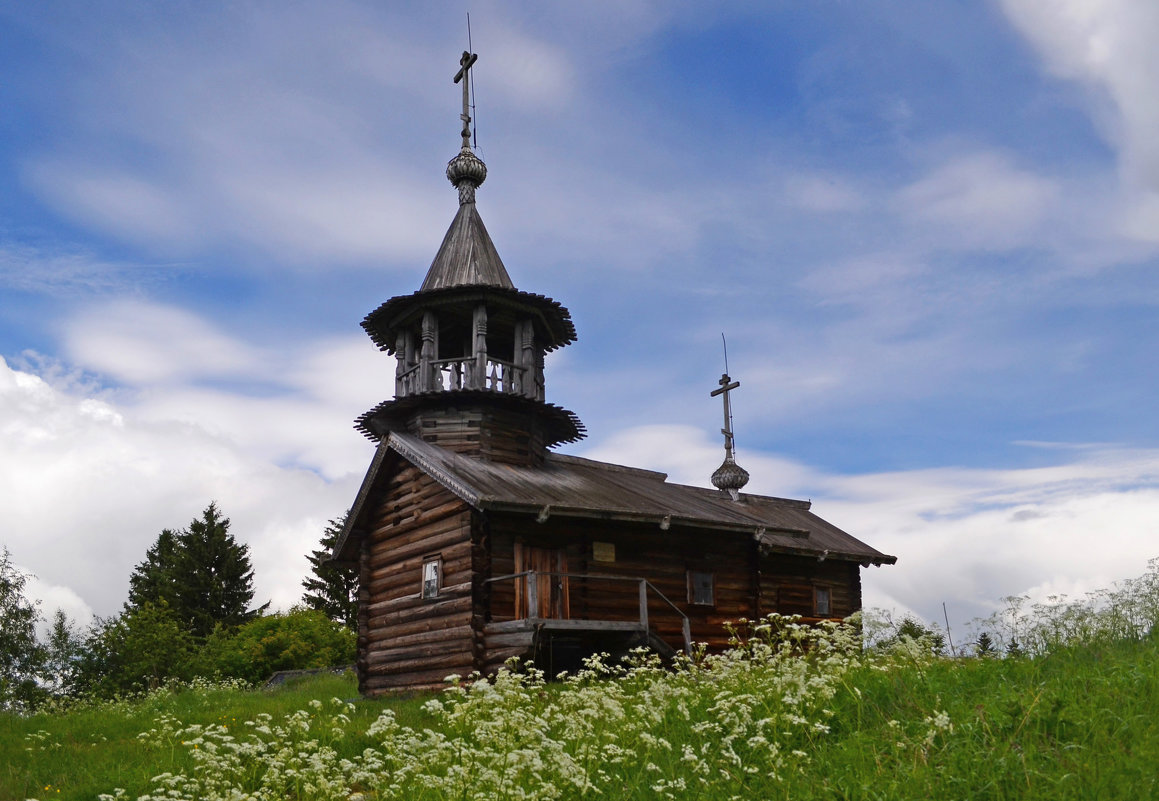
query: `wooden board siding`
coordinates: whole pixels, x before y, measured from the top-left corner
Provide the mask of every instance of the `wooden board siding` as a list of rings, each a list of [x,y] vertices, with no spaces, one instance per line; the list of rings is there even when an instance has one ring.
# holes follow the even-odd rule
[[[465,504],[411,464],[401,461],[387,482],[369,519],[361,548],[358,670],[361,692],[371,696],[398,689],[440,686],[448,673],[469,674],[477,664],[473,621],[473,574],[475,554],[472,546],[472,512]],[[437,598],[422,599],[422,566],[426,558],[438,555],[442,565],[441,587]]]
[[[653,525],[636,525],[622,522],[550,518],[542,523],[526,516],[493,516],[491,521],[492,575],[499,576],[516,572],[514,553],[516,540],[535,547],[565,549],[568,572],[574,575],[567,582],[570,619],[628,622],[639,619],[639,590],[636,582],[604,580],[593,576],[582,580],[574,574],[644,577],[689,617],[694,641],[707,642],[713,648],[722,648],[728,643],[724,623],[755,615],[750,538],[740,534],[725,533],[712,536],[674,526],[666,532]],[[665,602],[649,590],[648,609],[650,627],[677,651],[683,647],[682,620]],[[508,621],[516,618],[514,581],[502,581],[490,585],[490,621]],[[714,605],[698,606],[688,603],[688,570],[708,571],[714,575]],[[594,562],[591,543],[597,541],[615,545],[615,562]]]
[[[815,618],[814,593],[816,587],[827,587],[830,591],[830,618],[841,619],[861,609],[861,590],[859,565],[855,562],[836,560],[818,561],[818,558],[773,554],[760,557],[760,602],[761,614],[776,612],[784,614],[797,614],[810,619]]]
[[[494,462],[528,466],[542,464],[546,453],[546,441],[543,423],[534,418],[514,410],[474,406],[459,408],[426,409],[416,413],[409,421],[408,430],[425,441],[459,454],[482,457]]]

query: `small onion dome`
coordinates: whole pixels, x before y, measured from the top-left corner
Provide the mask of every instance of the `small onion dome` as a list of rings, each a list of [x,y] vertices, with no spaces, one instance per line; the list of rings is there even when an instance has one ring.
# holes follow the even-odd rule
[[[714,486],[723,491],[727,491],[735,499],[739,490],[749,482],[749,473],[741,467],[730,457],[726,457],[723,463],[711,476],[711,481]]]
[[[475,155],[469,147],[463,147],[457,156],[448,162],[446,173],[448,179],[459,191],[461,204],[474,202],[474,190],[485,181],[487,170],[485,163]]]

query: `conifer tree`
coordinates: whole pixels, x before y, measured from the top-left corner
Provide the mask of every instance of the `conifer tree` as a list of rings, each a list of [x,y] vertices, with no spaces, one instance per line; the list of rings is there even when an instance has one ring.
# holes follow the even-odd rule
[[[174,609],[177,605],[176,591],[173,572],[178,548],[177,544],[180,534],[170,529],[163,529],[155,542],[147,551],[145,560],[136,566],[130,578],[130,587],[126,609],[137,609],[147,603],[158,604],[163,603]]]
[[[342,623],[352,630],[357,630],[357,571],[351,567],[341,566],[329,561],[338,538],[345,525],[349,510],[341,518],[329,521],[319,543],[319,547],[307,556],[312,572],[301,582],[306,591],[302,601],[307,607],[321,611],[332,620]]]
[[[125,611],[129,613],[149,605],[166,608],[187,631],[197,637],[205,637],[219,624],[227,628],[233,628],[252,618],[263,609],[249,610],[253,596],[253,573],[247,545],[237,543],[229,531],[230,521],[219,513],[215,503],[210,503],[199,518],[192,521],[187,529],[179,532],[164,529],[130,578],[130,596]]]

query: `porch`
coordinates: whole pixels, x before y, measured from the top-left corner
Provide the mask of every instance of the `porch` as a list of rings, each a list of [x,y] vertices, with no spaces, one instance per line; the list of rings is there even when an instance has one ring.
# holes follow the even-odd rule
[[[646,646],[668,659],[680,651],[691,655],[692,645],[690,623],[685,613],[646,578],[593,573],[528,570],[488,579],[485,584],[508,591],[496,593],[502,599],[511,599],[513,615],[507,619],[492,619],[485,624],[484,633],[488,670],[494,670],[512,656],[533,659],[552,675],[560,668],[575,670],[584,656],[601,652],[625,654],[634,647]],[[572,612],[591,607],[588,598],[603,595],[602,590],[614,600],[602,605],[603,615],[577,615]],[[675,644],[674,630],[681,641]]]

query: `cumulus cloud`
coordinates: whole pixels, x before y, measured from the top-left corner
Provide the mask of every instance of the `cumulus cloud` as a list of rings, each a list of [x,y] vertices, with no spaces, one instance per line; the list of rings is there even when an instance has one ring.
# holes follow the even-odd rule
[[[882,551],[899,557],[897,565],[863,571],[865,605],[915,613],[929,621],[941,621],[943,601],[948,604],[952,627],[964,634],[967,622],[1000,610],[1004,596],[1028,595],[1037,602],[1061,593],[1075,598],[1143,573],[1149,559],[1158,556],[1159,451],[1099,446],[1053,448],[1059,460],[1046,468],[1001,470],[950,468],[850,475],[826,473],[796,461],[741,449],[736,459],[753,476],[745,491],[813,500],[813,511]],[[599,445],[584,451],[585,456],[668,472],[670,481],[705,486],[723,456],[723,446],[698,429],[672,426],[645,426],[620,432]]]
[[[113,390],[44,359],[28,358],[26,367],[16,369],[0,359],[0,468],[2,536],[16,560],[40,578],[33,588],[47,607],[58,606],[79,617],[114,613],[126,595],[128,575],[162,528],[186,526],[213,499],[234,522],[233,533],[251,548],[258,598],[284,608],[300,597],[306,553],[316,545],[328,519],[337,517],[351,504],[370,454],[370,446],[350,426],[354,416],[390,394],[392,374],[381,355],[366,342],[346,339],[312,341],[270,360],[190,313],[147,304],[118,302],[78,317],[78,325],[67,332],[70,354],[121,384]],[[240,375],[271,382],[273,389],[256,395],[197,386],[198,381],[234,380]],[[156,331],[185,332],[158,337]]]

